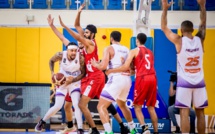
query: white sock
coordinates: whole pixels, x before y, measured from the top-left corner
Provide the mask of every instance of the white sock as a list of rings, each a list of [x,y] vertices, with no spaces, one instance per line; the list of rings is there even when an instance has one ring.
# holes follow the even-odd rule
[[[106,123],[104,124],[103,125],[103,126],[105,130],[105,132],[109,133],[112,132],[111,126],[110,123]]]
[[[128,125],[130,129],[130,131],[134,129],[135,127],[134,122],[132,121],[127,123],[129,124]]]
[[[77,123],[78,130],[79,129],[83,129],[83,124],[82,113],[78,105],[80,98],[80,92],[73,92],[71,95],[73,106],[75,110],[75,116]]]
[[[55,98],[55,102],[54,106],[49,109],[43,118],[43,122],[44,121],[48,120],[51,116],[55,115],[62,107],[64,103],[65,99],[65,96],[56,96]]]

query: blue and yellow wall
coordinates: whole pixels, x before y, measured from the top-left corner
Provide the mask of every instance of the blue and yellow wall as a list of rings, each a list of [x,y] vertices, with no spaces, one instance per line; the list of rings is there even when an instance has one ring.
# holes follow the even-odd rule
[[[49,68],[49,59],[57,52],[63,50],[63,46],[61,42],[54,34],[50,28],[40,28],[13,27],[9,28],[0,28],[0,82],[7,82],[20,83],[24,82],[35,83],[51,83],[51,76]],[[166,70],[176,70],[176,53],[174,45],[168,41],[168,40],[160,29],[154,29],[151,33],[154,40],[154,44],[155,66],[157,72],[158,82],[159,91],[163,98],[166,103],[168,102],[169,79],[169,75]],[[215,90],[215,70],[214,72],[215,66],[215,39],[213,35],[215,34],[215,29],[207,29],[207,33],[205,43],[204,65],[205,79],[207,85],[207,89],[209,101],[209,106],[204,113],[209,114],[215,114],[215,96],[213,91]],[[122,39],[121,43],[130,48],[130,40],[132,36],[132,29],[126,28],[98,28],[98,33],[96,36],[97,43],[99,47],[99,56],[101,59],[102,55],[103,49],[110,44],[110,36],[111,31],[115,30],[119,30],[122,34]],[[74,40],[64,29],[60,28],[58,30],[64,34],[70,41]],[[56,64],[55,73],[59,69],[58,64]],[[173,29],[174,33],[179,33],[179,30]],[[106,39],[101,38],[105,34]]]

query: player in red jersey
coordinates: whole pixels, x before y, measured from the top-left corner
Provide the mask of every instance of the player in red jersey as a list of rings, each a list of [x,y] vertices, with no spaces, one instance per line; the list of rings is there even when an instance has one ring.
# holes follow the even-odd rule
[[[80,26],[76,28],[79,33],[79,34],[75,32],[69,28],[64,24],[59,15],[59,18],[61,26],[65,28],[69,33],[69,34],[84,45],[84,49],[83,54],[85,58],[86,68],[87,77],[85,78],[86,82],[84,88],[81,89],[81,93],[82,95],[79,104],[79,106],[85,117],[88,122],[92,128],[92,134],[98,134],[99,132],[96,127],[94,122],[91,116],[91,114],[87,106],[90,100],[96,97],[99,98],[105,82],[105,78],[104,73],[91,65],[91,59],[94,58],[97,60],[98,60],[98,54],[97,52],[98,50],[95,39],[95,35],[97,32],[97,30],[95,26],[93,25],[87,25],[87,26],[84,32],[83,30]],[[80,13],[79,16],[80,18]]]
[[[147,39],[147,36],[143,33],[139,33],[137,36],[136,43],[137,47],[129,52],[128,58],[122,66],[114,69],[107,70],[106,73],[107,75],[111,73],[118,72],[126,71],[129,69],[132,62],[133,61],[135,68],[136,76],[134,94],[134,102],[133,102],[137,118],[142,128],[142,134],[151,133],[148,129],[148,127],[144,121],[144,117],[142,111],[142,106],[146,100],[146,105],[148,109],[153,125],[154,131],[156,133],[158,132],[157,121],[157,116],[155,110],[156,99],[157,89],[157,83],[155,71],[154,66],[154,57],[152,51],[146,48],[144,45]]]

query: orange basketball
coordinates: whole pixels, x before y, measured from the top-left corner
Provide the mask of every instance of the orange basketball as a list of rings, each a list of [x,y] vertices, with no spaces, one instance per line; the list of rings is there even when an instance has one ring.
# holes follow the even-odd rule
[[[52,80],[53,84],[57,85],[58,86],[63,85],[65,83],[66,79],[67,78],[63,75],[65,74],[59,73],[57,73],[52,76]]]

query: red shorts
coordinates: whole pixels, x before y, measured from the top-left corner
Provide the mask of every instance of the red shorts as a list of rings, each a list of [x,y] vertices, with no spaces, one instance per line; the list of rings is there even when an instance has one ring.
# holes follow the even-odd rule
[[[87,80],[82,82],[85,84],[81,85],[81,95],[84,95],[90,97],[92,99],[96,97],[99,98],[102,90],[105,84],[105,76],[103,72],[99,73],[97,73],[90,76],[88,76],[84,79]]]
[[[154,107],[156,103],[157,97],[156,99],[157,93],[157,80],[155,75],[146,75],[144,76],[140,76],[136,77],[135,83],[134,94],[134,100],[133,104],[136,105],[143,105],[146,100],[146,106],[152,106]]]
[[[86,80],[88,80],[87,77],[85,77],[81,79],[81,93],[82,91],[82,90],[86,88],[87,84],[88,81]]]
[[[72,102],[71,98],[69,94],[70,93],[67,93],[65,99],[65,101]]]

